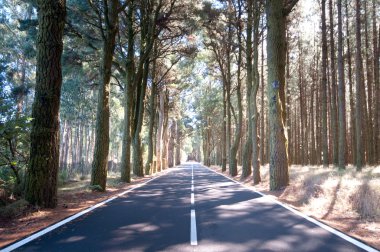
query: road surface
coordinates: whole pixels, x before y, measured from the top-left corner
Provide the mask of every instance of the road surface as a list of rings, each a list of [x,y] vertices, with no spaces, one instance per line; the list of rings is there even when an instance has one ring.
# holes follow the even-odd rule
[[[109,202],[25,244],[21,241],[3,250],[8,251],[15,248],[18,251],[174,251],[178,252],[195,251],[304,251],[345,251],[349,252],[358,251],[377,251],[365,245],[355,241],[361,248],[354,244],[325,229],[263,196],[244,187],[196,163],[188,163],[171,169],[168,173]]]

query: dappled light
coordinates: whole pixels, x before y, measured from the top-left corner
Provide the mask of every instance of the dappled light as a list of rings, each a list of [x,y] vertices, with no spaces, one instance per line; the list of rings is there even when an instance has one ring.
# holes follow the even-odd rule
[[[143,0],[0,0],[0,248],[9,251],[211,251],[376,251],[380,242],[380,0]]]

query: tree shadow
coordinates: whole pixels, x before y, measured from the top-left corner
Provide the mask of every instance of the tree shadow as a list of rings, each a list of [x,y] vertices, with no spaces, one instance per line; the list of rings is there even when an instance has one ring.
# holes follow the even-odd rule
[[[334,194],[327,211],[326,212],[322,217],[321,219],[326,219],[332,212],[335,206],[337,200],[337,196],[340,189],[341,188],[342,176],[340,176],[339,179],[338,183],[334,190]]]

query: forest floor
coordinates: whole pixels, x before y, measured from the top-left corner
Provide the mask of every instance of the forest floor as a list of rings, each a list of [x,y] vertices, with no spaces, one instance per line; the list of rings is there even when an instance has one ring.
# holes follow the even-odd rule
[[[302,166],[292,165],[289,172],[290,178],[290,185],[283,190],[277,191],[269,191],[269,165],[261,166],[261,177],[262,181],[260,184],[253,186],[252,175],[245,179],[241,179],[239,175],[235,177],[229,177],[237,181],[255,189],[280,201],[330,226],[364,242],[380,250],[380,166],[372,167],[366,167],[361,173],[357,173],[354,166],[348,166],[345,171],[339,171],[333,167],[325,168],[318,166]],[[211,168],[218,172],[222,172],[220,166],[212,166]],[[238,167],[238,174],[241,174],[241,167]],[[228,166],[227,171],[223,173],[228,176]]]
[[[359,239],[370,245],[380,249],[380,166],[366,168],[360,173],[356,173],[353,166],[349,166],[346,171],[340,172],[332,168],[324,168],[316,166],[290,166],[290,185],[284,190],[272,192],[268,190],[269,186],[269,166],[261,166],[261,175],[262,181],[259,185],[253,186],[251,176],[241,181],[238,174],[234,179],[291,206],[296,209],[312,217],[349,235]],[[131,185],[119,182],[117,174],[108,177],[108,187],[106,193],[92,192],[89,188],[89,180],[82,180],[70,181],[59,188],[58,197],[58,206],[54,209],[33,209],[12,219],[0,219],[0,248],[31,234],[78,212],[107,199],[151,178],[151,175],[144,178],[133,178]],[[221,173],[221,167],[211,166],[215,170]],[[153,175],[155,176],[162,175],[162,173]],[[224,172],[227,177],[229,172]],[[241,166],[238,173],[241,174]]]
[[[119,182],[119,174],[112,174],[108,176],[107,183],[107,192],[101,192],[91,191],[89,188],[90,179],[80,180],[72,180],[59,187],[58,192],[58,206],[54,209],[41,209],[29,208],[15,218],[10,219],[4,218],[0,218],[0,248],[12,243],[18,240],[34,233],[44,228],[81,211],[96,204],[114,196],[137,185],[145,182],[153,177],[161,175],[167,171],[166,171],[142,178],[137,178],[133,177],[130,184]]]

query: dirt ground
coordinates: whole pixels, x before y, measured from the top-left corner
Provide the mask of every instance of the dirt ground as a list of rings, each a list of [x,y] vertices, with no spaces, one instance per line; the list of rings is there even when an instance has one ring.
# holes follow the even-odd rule
[[[73,181],[64,185],[59,189],[58,198],[58,207],[54,209],[39,209],[12,220],[0,219],[0,247],[5,246],[70,216],[95,204],[105,200],[126,190],[150,179],[153,176],[147,176],[144,178],[134,178],[131,184],[119,183],[116,179],[112,178],[109,180],[107,192],[103,193],[97,192],[93,192],[88,189],[88,181]],[[309,201],[308,204],[302,204],[295,196],[294,190],[298,189],[293,185],[284,190],[273,192],[269,191],[269,182],[264,174],[262,183],[254,187],[258,191],[271,196],[276,199],[318,220],[366,243],[380,250],[380,223],[377,221],[371,221],[358,217],[353,211],[348,211],[346,207],[337,205],[326,211],[321,211],[321,207],[318,206],[318,201]],[[238,176],[232,179],[243,183],[248,186],[253,187],[252,183],[252,176],[242,181]],[[213,166],[212,169],[221,172],[220,167]],[[314,195],[318,190],[312,192]],[[154,175],[155,177],[163,173]]]

